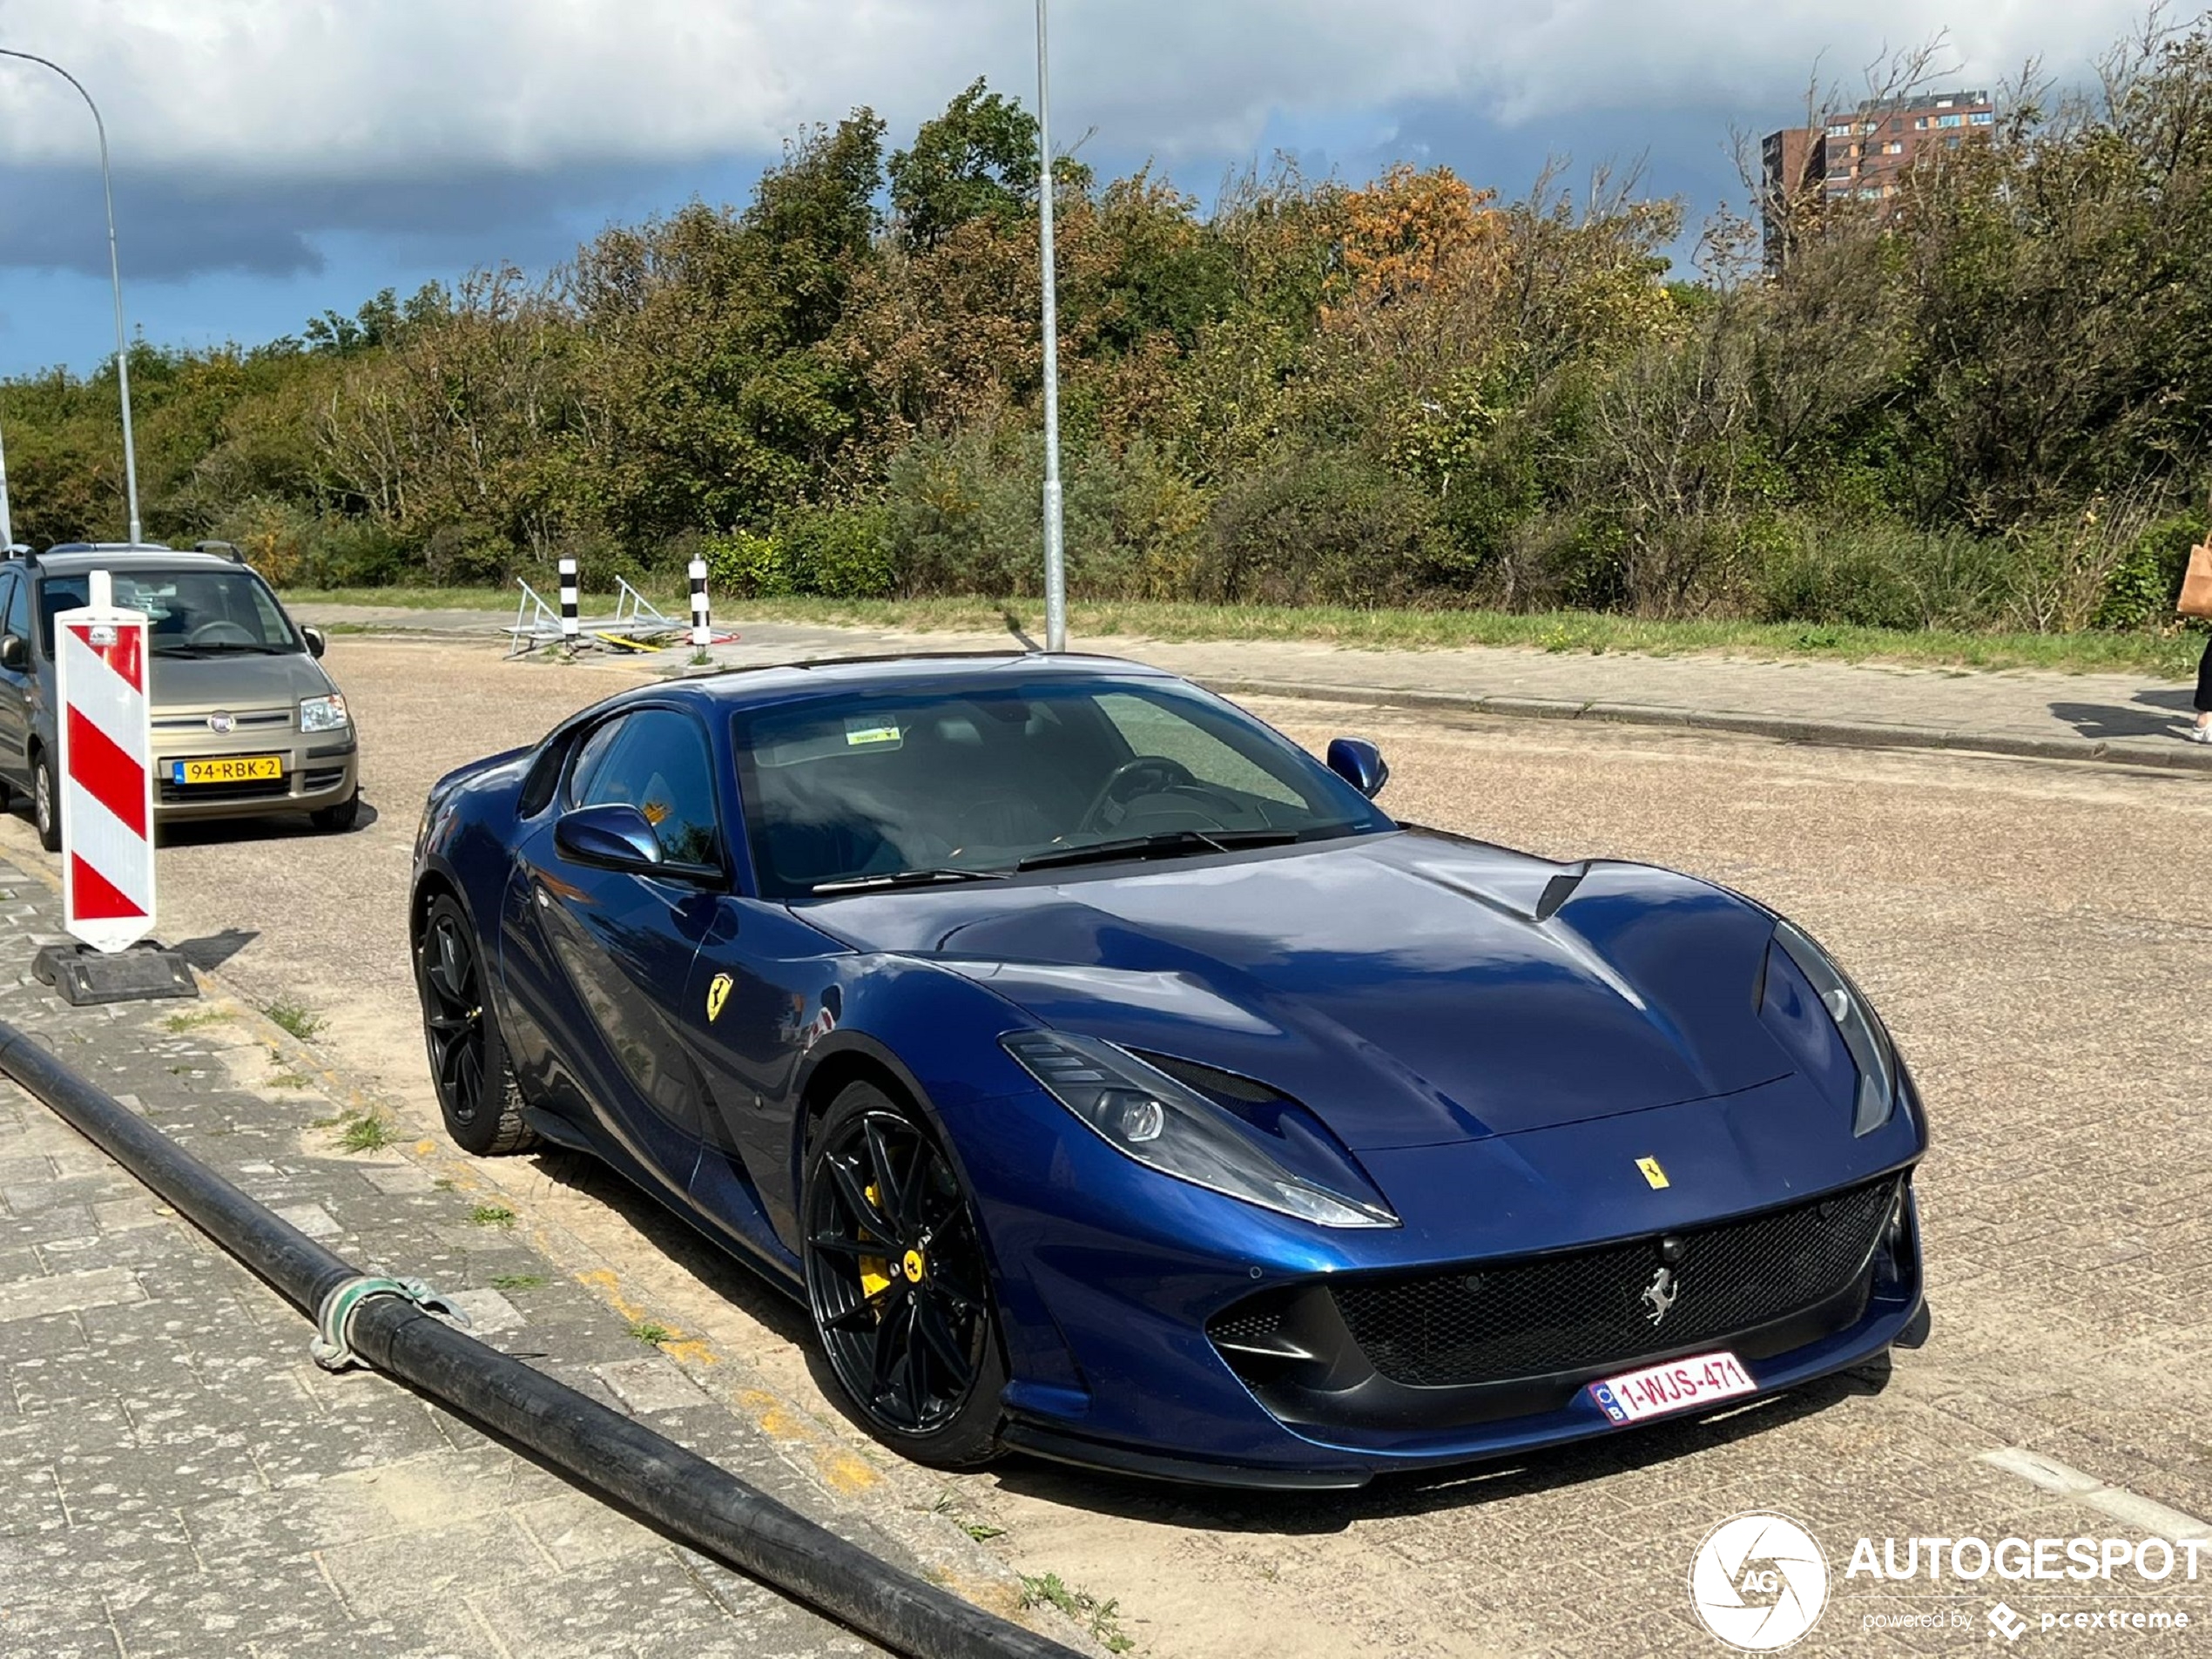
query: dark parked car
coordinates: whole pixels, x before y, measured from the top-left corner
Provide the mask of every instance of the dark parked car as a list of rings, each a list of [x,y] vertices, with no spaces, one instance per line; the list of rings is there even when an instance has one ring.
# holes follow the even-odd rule
[[[411,925],[429,1059],[450,1133],[480,1155],[550,1142],[600,1157],[806,1304],[849,1408],[886,1442],[922,1460],[964,1467],[1011,1447],[1076,1462],[1200,1480],[1322,1486],[1528,1448],[1792,1386],[1915,1339],[1924,1316],[1912,1173],[1926,1144],[1921,1104],[1880,1021],[1819,946],[1757,904],[1693,878],[1632,863],[1558,863],[1394,822],[1372,802],[1387,773],[1372,745],[1341,738],[1325,765],[1236,707],[1163,673],[1113,660],[1044,656],[884,661],[732,672],[626,691],[435,787],[418,842]]]

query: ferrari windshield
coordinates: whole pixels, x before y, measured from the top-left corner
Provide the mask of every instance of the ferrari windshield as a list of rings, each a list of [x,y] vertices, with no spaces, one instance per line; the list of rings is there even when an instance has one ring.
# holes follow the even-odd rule
[[[1022,868],[1198,853],[1387,830],[1396,826],[1354,789],[1274,732],[1215,699],[1170,682],[1104,681],[824,698],[738,717],[736,746],[752,851],[765,896],[793,897],[1011,873]]]
[[[122,608],[143,611],[149,617],[149,648],[158,656],[205,656],[222,654],[291,654],[304,647],[263,581],[250,570],[196,567],[181,569],[140,568],[117,571],[112,577],[113,603]],[[40,623],[50,651],[54,615],[89,603],[89,574],[51,572],[43,579]]]

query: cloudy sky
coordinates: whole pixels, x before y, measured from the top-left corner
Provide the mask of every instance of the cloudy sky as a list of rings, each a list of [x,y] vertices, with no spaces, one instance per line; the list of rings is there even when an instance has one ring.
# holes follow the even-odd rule
[[[1034,7],[1020,0],[0,0],[0,43],[67,65],[98,99],[110,129],[127,308],[134,327],[161,343],[253,342],[297,331],[306,317],[499,259],[548,266],[604,224],[704,199],[739,201],[787,132],[866,103],[888,119],[894,145],[977,74],[1030,102],[1035,93]],[[1949,17],[1907,0],[1817,5],[1773,0],[1055,0],[1054,134],[1109,173],[1151,158],[1184,185],[1208,195],[1230,167],[1286,150],[1310,171],[1363,179],[1392,158],[1447,163],[1476,182],[1521,191],[1550,154],[1575,168],[1642,159],[1653,189],[1689,198],[1694,218],[1737,189],[1728,135],[1800,119],[1809,77],[1858,91],[1867,63],[1948,30],[1946,59],[1958,84],[1999,84],[2032,57],[2075,76],[2141,10],[2127,0],[1979,0]],[[0,58],[0,374],[62,363],[82,370],[111,348],[112,326],[91,119],[68,85],[44,68]]]

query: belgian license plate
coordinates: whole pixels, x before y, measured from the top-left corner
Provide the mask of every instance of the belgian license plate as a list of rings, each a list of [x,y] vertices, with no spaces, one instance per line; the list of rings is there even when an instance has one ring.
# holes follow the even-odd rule
[[[283,776],[283,757],[276,755],[198,759],[182,759],[171,762],[172,782],[182,786],[231,784],[247,781],[280,779]]]
[[[1589,1386],[1589,1395],[1615,1425],[1624,1425],[1655,1416],[1692,1409],[1756,1391],[1757,1386],[1732,1352],[1721,1352],[1686,1358],[1610,1378]]]

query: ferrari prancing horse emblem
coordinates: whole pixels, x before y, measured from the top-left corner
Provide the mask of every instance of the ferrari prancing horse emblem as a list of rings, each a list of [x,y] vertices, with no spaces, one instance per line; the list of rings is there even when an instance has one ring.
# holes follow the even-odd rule
[[[1649,1309],[1649,1320],[1656,1326],[1662,1323],[1675,1303],[1679,1294],[1679,1280],[1671,1269],[1662,1266],[1658,1269],[1651,1284],[1643,1290],[1642,1299]]]
[[[732,975],[726,973],[718,973],[711,981],[706,993],[706,1005],[707,1017],[710,1023],[717,1020],[726,1001],[733,983]]]
[[[1667,1189],[1670,1184],[1668,1177],[1656,1158],[1652,1157],[1643,1157],[1636,1159],[1636,1166],[1650,1187],[1655,1190]]]

